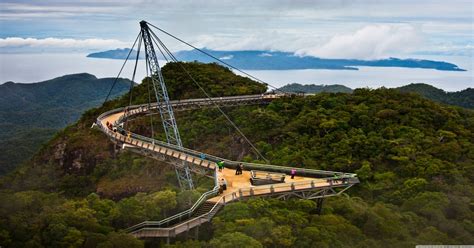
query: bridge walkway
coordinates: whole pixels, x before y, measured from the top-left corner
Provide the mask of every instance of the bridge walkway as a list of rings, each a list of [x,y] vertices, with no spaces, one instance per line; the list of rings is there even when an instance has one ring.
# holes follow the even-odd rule
[[[247,163],[243,163],[244,170],[242,175],[235,175],[235,167],[239,162],[225,159],[186,148],[179,147],[123,130],[120,125],[126,120],[152,111],[158,106],[136,105],[129,108],[121,108],[109,111],[100,115],[97,119],[96,125],[113,141],[128,149],[176,165],[176,161],[187,161],[193,171],[200,173],[203,169],[214,171],[215,187],[202,195],[192,208],[160,221],[146,221],[126,229],[130,233],[138,238],[161,237],[174,237],[179,234],[185,232],[210,220],[222,206],[230,202],[250,197],[263,196],[274,196],[284,198],[293,196],[308,199],[312,199],[338,195],[359,182],[355,174],[338,172],[297,168],[297,176],[292,180],[288,174],[292,167]],[[279,96],[254,95],[250,96],[213,98],[212,100],[222,106],[235,106],[267,103]],[[250,170],[256,170],[283,173],[287,174],[284,182],[268,185],[252,186],[250,182]],[[189,99],[191,100],[172,101],[173,108],[179,111],[200,108],[204,106],[212,106],[209,99]],[[218,196],[218,182],[221,177],[226,179],[228,188],[222,194]],[[227,167],[222,172],[218,172],[216,162],[224,160]],[[206,212],[197,216],[197,213]]]

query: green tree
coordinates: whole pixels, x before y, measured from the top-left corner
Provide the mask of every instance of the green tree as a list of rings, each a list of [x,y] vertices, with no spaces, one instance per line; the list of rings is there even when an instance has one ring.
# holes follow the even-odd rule
[[[238,232],[234,232],[232,233],[227,233],[219,237],[215,238],[213,238],[210,242],[211,247],[220,248],[239,248],[243,247],[254,248],[259,248],[263,247],[261,243],[254,239],[242,233]]]

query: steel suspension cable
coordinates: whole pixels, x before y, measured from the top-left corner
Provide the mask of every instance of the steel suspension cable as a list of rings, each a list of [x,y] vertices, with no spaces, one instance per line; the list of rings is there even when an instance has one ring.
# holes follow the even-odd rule
[[[128,60],[130,55],[133,50],[134,47],[140,36],[141,32],[142,31],[140,31],[135,40],[132,46],[132,47],[129,52],[120,70],[111,87],[103,103],[104,105],[106,101],[107,103],[109,96],[110,98],[111,93],[117,82]]]
[[[160,45],[159,47],[153,39],[152,40],[155,44],[158,49],[163,56],[166,61],[169,62],[168,58],[167,58],[160,47]]]
[[[135,61],[134,70],[133,69],[132,79],[130,84],[129,97],[129,105],[128,109],[129,111],[131,104],[132,106],[132,101],[133,87],[136,74],[139,57],[140,53],[142,40],[141,35],[138,41],[137,52],[137,53]],[[126,118],[124,123],[126,126],[128,119],[128,118]],[[139,36],[141,33],[140,31]],[[128,110],[127,113],[128,115]]]
[[[216,102],[212,100],[210,96],[198,82],[192,76],[189,71],[185,68],[183,64],[179,62],[176,58],[156,35],[153,31],[149,30],[153,37],[156,38],[158,42],[163,48],[170,56],[172,58],[174,62],[177,62],[181,68],[191,79],[205,95],[215,106],[219,111],[227,120],[234,128],[246,141],[252,148],[256,153],[258,158],[259,156],[269,164],[269,160],[264,157],[260,152],[246,136],[240,129],[230,118],[221,108]]]
[[[259,82],[269,86],[274,89],[283,93],[288,93],[254,76],[222,60],[203,50],[198,48],[191,44],[158,27],[148,22],[147,23],[147,24],[165,34],[181,42],[198,51],[206,55],[223,64],[234,69],[251,78]]]

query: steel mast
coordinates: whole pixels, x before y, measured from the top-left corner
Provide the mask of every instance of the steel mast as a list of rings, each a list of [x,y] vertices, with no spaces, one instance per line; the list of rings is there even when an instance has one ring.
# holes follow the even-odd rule
[[[149,27],[146,21],[141,21],[140,23],[142,39],[145,47],[145,53],[147,62],[151,75],[150,75],[157,101],[157,107],[159,110],[167,141],[170,144],[175,145],[181,148],[183,147],[173,110],[169,99],[167,89],[161,71],[155,51],[150,33]],[[179,184],[182,189],[193,189],[194,187],[189,167],[186,162],[177,160],[174,165]]]

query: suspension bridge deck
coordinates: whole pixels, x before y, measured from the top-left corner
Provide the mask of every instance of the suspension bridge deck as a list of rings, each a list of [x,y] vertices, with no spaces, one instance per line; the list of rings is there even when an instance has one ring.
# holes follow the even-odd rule
[[[245,169],[241,175],[235,175],[235,168],[240,162],[228,160],[193,150],[173,145],[129,132],[121,128],[121,124],[128,118],[147,113],[156,109],[157,105],[136,105],[126,109],[122,108],[109,111],[100,115],[97,119],[96,125],[113,141],[125,148],[176,165],[176,161],[185,161],[189,163],[191,170],[200,173],[204,170],[214,171],[215,187],[202,195],[200,199],[190,209],[160,221],[145,221],[127,229],[131,234],[139,238],[154,237],[173,237],[190,229],[210,220],[222,206],[230,202],[250,197],[263,196],[268,195],[283,198],[293,196],[308,199],[314,199],[338,195],[359,182],[355,174],[347,173],[297,168],[297,174],[293,180],[287,175],[284,182],[266,185],[254,186],[250,183],[250,170],[268,171],[288,174],[292,168],[288,167],[248,163],[242,163]],[[255,104],[264,104],[281,96],[275,95],[251,95],[253,96],[223,97],[208,99],[194,99],[179,101],[170,101],[176,111],[200,108],[204,106],[211,107],[215,102],[221,106],[229,106]],[[228,189],[218,196],[218,182],[220,178],[225,178]],[[217,161],[225,161],[226,167],[221,173],[217,171]],[[210,101],[215,101],[211,105]]]

